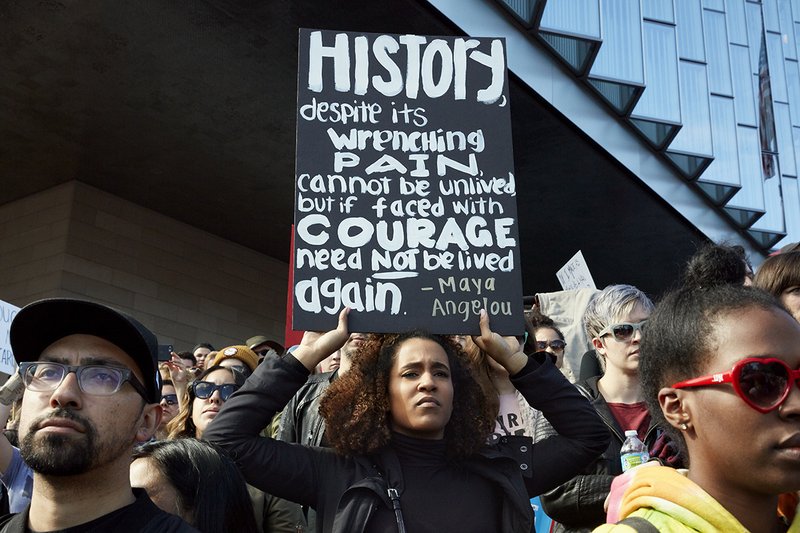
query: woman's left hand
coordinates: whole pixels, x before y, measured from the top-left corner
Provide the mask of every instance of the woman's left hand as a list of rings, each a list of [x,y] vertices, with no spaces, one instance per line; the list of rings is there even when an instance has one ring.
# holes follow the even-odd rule
[[[502,366],[512,376],[522,370],[527,363],[528,358],[523,352],[519,343],[514,336],[503,337],[491,330],[489,317],[486,310],[481,310],[480,319],[481,336],[477,337],[473,337],[474,342],[494,360]]]

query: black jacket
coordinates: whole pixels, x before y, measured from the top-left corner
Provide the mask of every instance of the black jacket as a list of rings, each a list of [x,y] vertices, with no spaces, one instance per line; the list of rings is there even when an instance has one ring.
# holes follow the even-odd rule
[[[338,371],[311,375],[303,386],[291,399],[283,411],[276,439],[286,442],[291,442],[314,446],[322,446],[325,428],[323,419],[319,412],[319,403],[324,392],[338,375]]]
[[[609,492],[613,478],[622,473],[620,458],[620,450],[625,439],[624,432],[612,414],[605,400],[598,390],[597,383],[602,376],[594,376],[576,385],[590,398],[592,405],[603,421],[611,438],[604,453],[572,479],[541,496],[543,507],[548,516],[558,523],[553,531],[560,532],[589,532],[599,525],[605,523],[606,514],[603,508],[604,501]],[[649,450],[653,444],[661,433],[658,427],[651,421],[644,441]]]
[[[244,386],[229,399],[219,414],[206,430],[204,437],[226,449],[239,464],[248,482],[269,493],[315,508],[318,514],[317,532],[355,533],[364,531],[377,505],[392,509],[387,488],[396,489],[402,502],[403,482],[399,462],[393,449],[389,445],[373,456],[338,456],[333,450],[286,443],[259,436],[260,428],[285,404],[307,379],[309,373],[292,355],[262,363]],[[526,532],[532,531],[533,513],[528,499],[565,481],[590,462],[607,446],[608,433],[589,403],[561,374],[546,357],[529,360],[528,364],[512,381],[531,404],[543,411],[560,434],[535,445],[526,437],[504,437],[497,445],[485,447],[481,453],[462,462],[461,466],[474,472],[494,485],[503,496],[500,515],[503,533]],[[458,513],[458,509],[447,509],[442,512]],[[408,514],[414,509],[403,509]]]

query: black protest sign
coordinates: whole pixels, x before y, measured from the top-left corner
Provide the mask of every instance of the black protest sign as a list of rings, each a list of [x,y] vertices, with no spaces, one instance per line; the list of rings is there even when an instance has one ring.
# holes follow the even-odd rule
[[[293,329],[330,330],[343,306],[351,307],[350,330],[365,332],[396,332],[420,327],[438,333],[477,333],[479,310],[488,309],[495,332],[520,335],[523,329],[518,227],[504,40],[487,38],[439,37],[300,30],[299,57],[294,250],[295,255]]]

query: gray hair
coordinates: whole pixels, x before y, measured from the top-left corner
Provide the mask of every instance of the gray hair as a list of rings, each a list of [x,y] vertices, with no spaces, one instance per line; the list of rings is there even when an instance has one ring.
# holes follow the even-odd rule
[[[638,303],[648,314],[654,310],[654,305],[647,295],[637,288],[631,285],[619,284],[621,285],[609,285],[600,292],[593,295],[588,304],[583,317],[584,327],[590,339],[597,337],[602,329],[619,321],[621,317],[631,312]]]

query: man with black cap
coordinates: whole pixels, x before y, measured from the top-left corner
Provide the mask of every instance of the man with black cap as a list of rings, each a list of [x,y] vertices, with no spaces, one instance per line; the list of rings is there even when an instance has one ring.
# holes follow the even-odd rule
[[[25,387],[19,427],[20,450],[22,457],[34,472],[33,493],[29,509],[2,521],[0,532],[49,531],[68,529],[72,533],[84,531],[147,532],[190,532],[197,531],[177,517],[157,508],[142,489],[132,489],[128,478],[133,445],[150,440],[161,419],[157,364],[157,342],[155,336],[136,320],[102,305],[81,300],[50,299],[32,303],[18,312],[10,327],[10,343]]]

